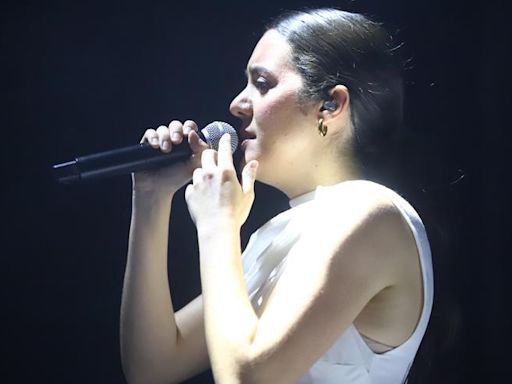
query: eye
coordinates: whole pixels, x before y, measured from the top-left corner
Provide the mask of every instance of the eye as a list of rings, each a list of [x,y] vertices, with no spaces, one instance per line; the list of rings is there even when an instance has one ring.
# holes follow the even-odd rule
[[[271,88],[271,84],[270,83],[266,78],[262,76],[258,76],[254,81],[254,85],[261,93],[265,93]]]

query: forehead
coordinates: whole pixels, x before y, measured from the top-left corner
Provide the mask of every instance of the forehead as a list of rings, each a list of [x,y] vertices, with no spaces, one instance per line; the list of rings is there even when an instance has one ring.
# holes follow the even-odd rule
[[[249,69],[253,66],[263,66],[275,72],[279,72],[286,69],[293,69],[292,61],[291,48],[285,38],[275,30],[268,30],[261,38],[258,42],[249,60],[248,67]]]

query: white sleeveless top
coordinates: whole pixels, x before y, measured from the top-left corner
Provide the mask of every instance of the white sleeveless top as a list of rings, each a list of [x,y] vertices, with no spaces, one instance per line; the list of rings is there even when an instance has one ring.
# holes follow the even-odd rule
[[[290,201],[291,208],[273,218],[254,233],[242,255],[242,260],[248,292],[256,313],[261,313],[267,299],[286,264],[286,256],[301,234],[301,222],[313,216],[313,211],[319,208],[318,204],[327,204],[331,207],[339,200],[342,188],[351,187],[346,183],[368,183],[372,188],[379,187],[387,194],[406,220],[415,238],[421,265],[423,281],[424,305],[420,319],[414,332],[407,341],[387,352],[378,354],[373,352],[368,346],[353,324],[344,331],[331,347],[309,370],[297,383],[304,384],[401,384],[406,382],[408,373],[428,324],[433,302],[433,274],[430,248],[424,227],[417,213],[406,200],[393,191],[381,185],[366,180],[352,180],[328,187],[319,187],[314,191],[298,197]]]

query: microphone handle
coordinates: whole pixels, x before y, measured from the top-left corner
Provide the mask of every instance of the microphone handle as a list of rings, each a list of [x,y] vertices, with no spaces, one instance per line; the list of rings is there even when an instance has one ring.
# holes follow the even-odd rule
[[[129,174],[133,172],[155,168],[188,159],[192,153],[188,143],[184,141],[180,145],[175,145],[170,153],[164,153],[157,149],[152,148],[148,143],[144,143],[93,154],[79,157],[72,161],[54,165],[53,168],[54,174],[59,183],[65,184],[69,184],[84,180],[98,179],[111,176]]]

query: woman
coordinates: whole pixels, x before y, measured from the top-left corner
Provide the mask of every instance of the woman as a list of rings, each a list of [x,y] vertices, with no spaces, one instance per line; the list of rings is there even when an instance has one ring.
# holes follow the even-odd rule
[[[187,139],[194,153],[190,161],[167,169],[134,175],[132,220],[121,316],[122,362],[129,383],[179,382],[211,366],[217,383],[404,383],[427,324],[432,304],[432,275],[429,246],[421,220],[407,202],[386,187],[367,180],[384,147],[389,143],[401,121],[402,83],[392,44],[383,28],[362,16],[332,9],[290,13],[273,23],[257,44],[247,65],[248,86],[231,102],[230,111],[243,122],[239,130],[244,160],[241,182],[237,180],[227,134],[221,141],[218,152],[205,147],[198,137],[194,121],[176,122],[146,132],[143,139],[166,153],[183,140]],[[172,196],[193,177],[184,195],[198,231],[202,294],[175,314],[168,289],[167,262],[168,222]],[[290,199],[291,209],[280,214],[253,234],[242,256],[240,248],[240,228],[248,216],[254,197],[253,186],[256,179],[282,190]]]

